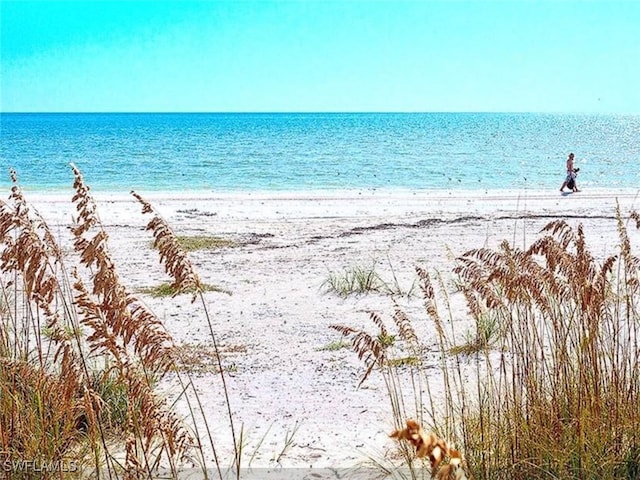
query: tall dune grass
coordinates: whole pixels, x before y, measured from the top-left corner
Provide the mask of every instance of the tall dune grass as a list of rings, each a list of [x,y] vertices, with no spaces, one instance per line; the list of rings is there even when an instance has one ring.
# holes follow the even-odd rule
[[[13,184],[8,201],[0,201],[0,458],[5,465],[22,464],[37,470],[12,472],[15,478],[32,474],[43,466],[55,466],[54,470],[40,469],[41,475],[59,478],[64,471],[104,478],[155,478],[160,467],[176,477],[182,465],[201,465],[204,479],[208,476],[200,437],[208,437],[215,456],[215,446],[207,424],[198,432],[198,425],[205,416],[188,374],[177,370],[179,351],[161,322],[121,281],[108,247],[108,236],[101,223],[96,205],[78,169],[73,166],[75,193],[72,199],[78,217],[70,228],[73,253],[66,256],[45,221],[29,204],[21,192],[15,172],[10,172]],[[203,299],[199,278],[170,228],[157,214],[148,226],[153,231],[161,261],[173,279],[176,293],[187,291]],[[170,371],[178,376],[191,411],[194,433],[153,389]],[[145,213],[154,213],[151,206],[135,194]],[[216,465],[221,478],[221,468],[216,455]],[[219,368],[221,378],[224,384],[224,368]],[[238,453],[234,463],[239,473]],[[233,433],[234,426],[231,416],[229,422]],[[209,319],[213,341],[215,336]]]
[[[522,250],[504,241],[498,249],[480,248],[462,254],[454,271],[458,294],[464,295],[469,314],[476,324],[477,335],[463,346],[464,334],[444,328],[453,321],[448,290],[441,278],[418,268],[427,317],[432,321],[437,347],[438,374],[424,366],[430,355],[421,353],[422,361],[398,369],[387,361],[392,352],[375,341],[376,336],[389,331],[379,316],[372,317],[376,331],[370,333],[343,326],[334,327],[352,337],[354,348],[367,365],[366,375],[379,369],[385,378],[396,426],[408,418],[417,418],[440,436],[456,442],[464,453],[472,476],[477,479],[640,479],[640,324],[640,259],[633,254],[628,228],[640,228],[640,215],[633,211],[626,222],[617,210],[617,254],[599,261],[589,251],[582,225],[574,228],[564,221],[550,222],[530,246]],[[429,347],[416,340],[406,316],[397,308],[393,317],[397,330],[412,350]],[[415,453],[403,447],[402,456],[416,479],[421,467],[413,462]],[[486,325],[493,325],[490,341],[479,341],[487,338]],[[433,394],[439,383],[444,393]],[[438,289],[431,284],[435,277]]]

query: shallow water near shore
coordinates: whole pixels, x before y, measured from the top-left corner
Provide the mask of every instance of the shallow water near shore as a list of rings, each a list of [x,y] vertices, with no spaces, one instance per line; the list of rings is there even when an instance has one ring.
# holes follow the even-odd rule
[[[59,191],[69,189],[73,179],[68,163],[75,162],[95,191],[131,191],[215,192],[363,190],[518,190],[555,189],[563,182],[566,154],[573,150],[581,170],[578,181],[581,188],[633,188],[640,185],[640,116],[558,114],[404,113],[286,114],[282,113],[200,114],[68,114],[0,114],[0,161],[5,172],[15,167],[23,185],[38,191]],[[10,185],[8,176],[0,179],[0,185]]]

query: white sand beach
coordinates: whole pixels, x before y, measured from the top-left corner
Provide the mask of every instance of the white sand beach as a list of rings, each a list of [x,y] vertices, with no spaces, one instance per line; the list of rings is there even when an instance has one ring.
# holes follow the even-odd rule
[[[371,457],[382,458],[394,443],[387,437],[392,428],[391,411],[383,382],[375,371],[359,390],[356,386],[365,368],[350,349],[329,350],[325,347],[340,339],[340,334],[328,326],[334,324],[371,328],[368,311],[375,311],[389,319],[394,307],[390,295],[375,293],[345,297],[323,292],[322,284],[330,274],[355,265],[375,265],[381,276],[391,281],[394,272],[401,287],[408,290],[414,282],[416,265],[450,276],[457,256],[472,248],[496,247],[505,239],[521,247],[528,246],[547,222],[565,218],[571,225],[583,224],[592,253],[599,258],[614,253],[618,239],[615,218],[616,201],[624,214],[638,205],[637,191],[589,191],[563,195],[556,191],[403,192],[363,191],[322,193],[180,194],[138,192],[158,209],[179,235],[211,235],[235,241],[237,246],[191,253],[190,257],[203,281],[223,288],[232,294],[212,292],[205,294],[218,342],[222,345],[236,427],[243,425],[248,459],[255,453],[250,466],[316,467],[351,467]],[[150,246],[151,234],[143,229],[149,219],[130,195],[97,194],[98,212],[110,236],[110,249],[123,282],[133,291],[169,280]],[[210,349],[211,340],[201,306],[191,303],[187,296],[157,299],[141,296],[180,344]],[[220,455],[229,456],[229,430],[218,376],[212,372],[194,375]],[[69,223],[73,209],[69,195],[24,194],[62,238],[69,234],[63,227]],[[424,342],[435,341],[419,296],[398,298]],[[452,297],[457,332],[469,327],[465,309]],[[640,239],[635,228],[629,230],[636,245]],[[442,388],[434,376],[434,390]]]

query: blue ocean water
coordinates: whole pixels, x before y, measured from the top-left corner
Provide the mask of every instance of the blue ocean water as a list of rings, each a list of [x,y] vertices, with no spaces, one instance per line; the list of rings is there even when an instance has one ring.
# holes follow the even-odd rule
[[[177,191],[218,191],[362,189],[507,189],[558,189],[564,177],[565,161],[570,150],[576,154],[580,187],[613,188],[640,188],[640,115],[445,113],[326,113],[134,114],[58,114],[4,113],[0,115],[0,161],[4,175],[0,177],[0,189],[10,186],[8,168],[16,168],[22,186],[32,191],[70,189],[73,179],[68,163],[73,162],[82,170],[86,181],[96,191],[162,190]]]

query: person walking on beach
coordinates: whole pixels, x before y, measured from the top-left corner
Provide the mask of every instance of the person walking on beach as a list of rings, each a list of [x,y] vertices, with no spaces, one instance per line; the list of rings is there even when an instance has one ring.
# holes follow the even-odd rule
[[[565,180],[560,188],[560,191],[563,192],[565,187],[567,187],[574,192],[578,192],[580,191],[577,187],[576,181],[576,177],[577,169],[574,168],[574,154],[570,152],[568,158],[566,162],[566,168],[567,174]]]

